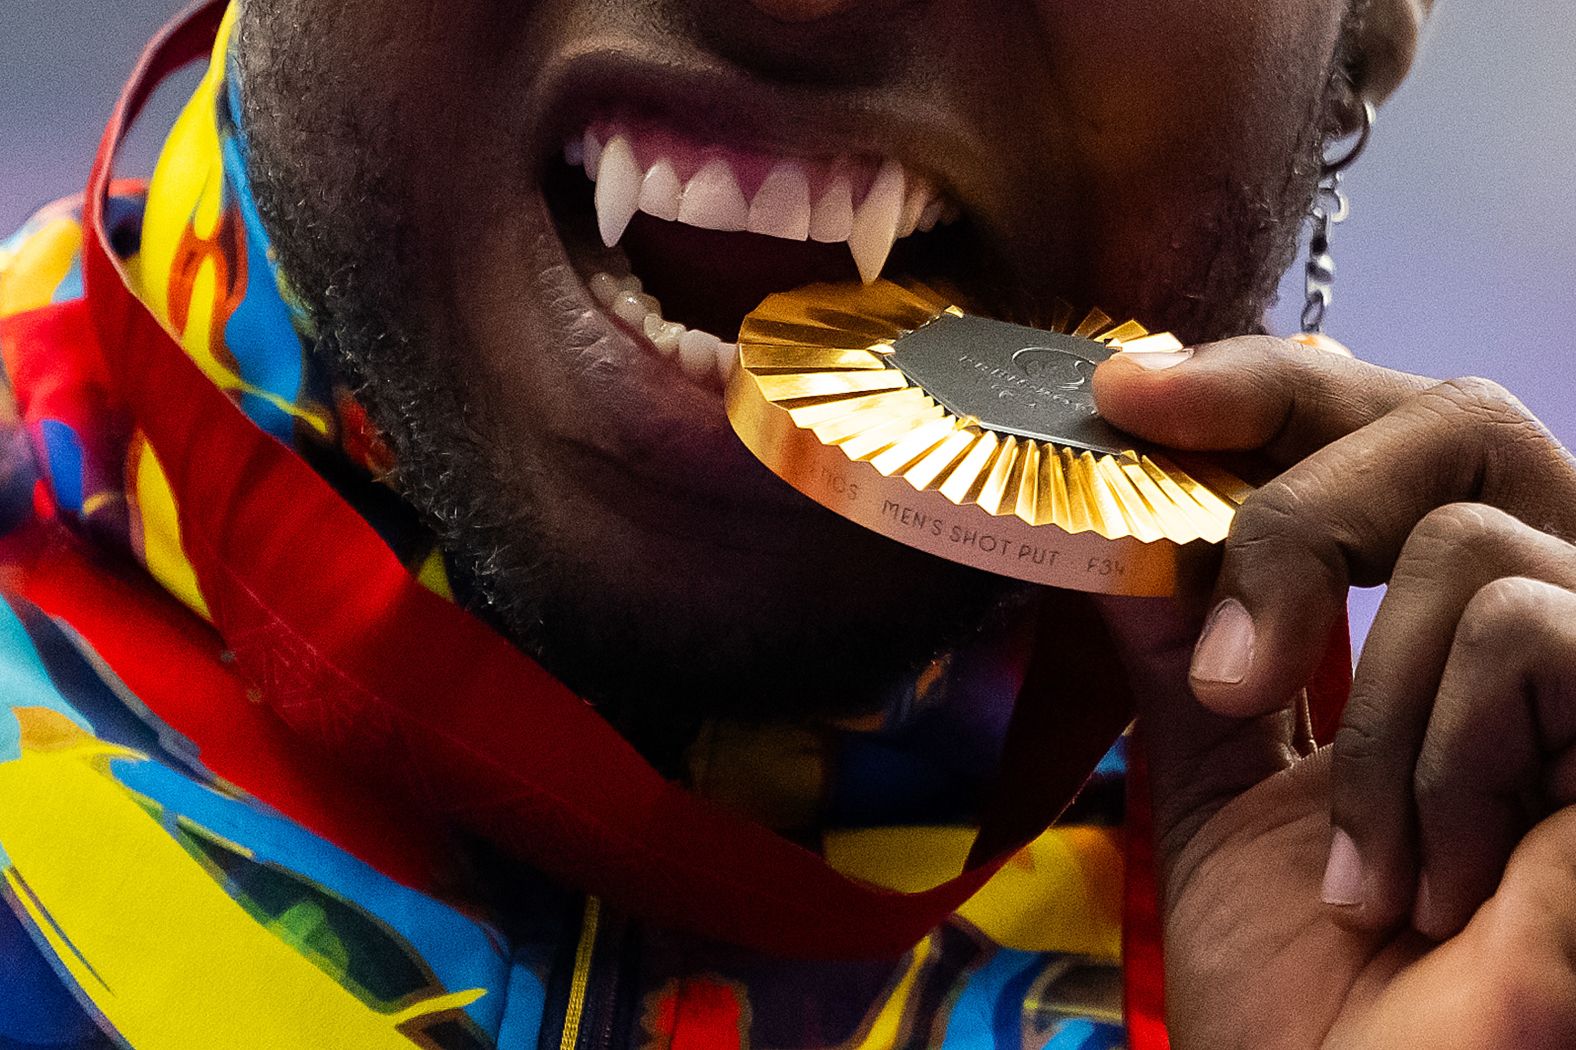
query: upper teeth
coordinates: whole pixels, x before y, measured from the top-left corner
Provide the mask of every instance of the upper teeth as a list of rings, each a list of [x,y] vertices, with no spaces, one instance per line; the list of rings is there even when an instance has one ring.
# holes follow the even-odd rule
[[[878,278],[897,240],[956,218],[957,210],[925,177],[909,172],[895,159],[878,164],[854,158],[825,161],[786,158],[773,160],[751,193],[730,156],[713,149],[675,148],[672,136],[656,136],[656,142],[644,142],[636,131],[615,127],[604,130],[590,129],[565,147],[565,160],[583,166],[596,185],[595,202],[600,236],[609,248],[619,243],[636,211],[706,229],[749,232],[786,239],[828,243],[847,242],[863,281],[870,283]]]

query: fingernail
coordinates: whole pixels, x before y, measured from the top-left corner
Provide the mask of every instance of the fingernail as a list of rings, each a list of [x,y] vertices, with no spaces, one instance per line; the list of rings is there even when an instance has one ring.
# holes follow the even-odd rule
[[[1163,370],[1183,364],[1194,356],[1194,351],[1189,349],[1179,351],[1159,352],[1121,352],[1118,356],[1148,370]]]
[[[1359,904],[1361,900],[1362,870],[1361,863],[1354,840],[1344,830],[1336,828],[1333,833],[1329,855],[1322,885],[1321,896],[1324,903],[1337,906],[1351,906]]]
[[[1191,676],[1200,681],[1233,685],[1241,683],[1247,676],[1253,662],[1256,634],[1252,618],[1242,603],[1235,599],[1226,599],[1218,605],[1211,615],[1195,650],[1191,668]]]

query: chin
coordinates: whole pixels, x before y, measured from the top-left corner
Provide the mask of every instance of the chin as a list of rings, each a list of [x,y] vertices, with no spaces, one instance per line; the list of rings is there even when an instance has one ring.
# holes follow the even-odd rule
[[[754,461],[727,425],[723,395],[742,318],[768,295],[815,281],[911,277],[950,284],[984,311],[1029,324],[1059,295],[1191,335],[1213,332],[1271,286],[1307,194],[1285,171],[1291,145],[1263,135],[1262,167],[1220,171],[1218,158],[1252,156],[1241,143],[1186,134],[1204,120],[1171,96],[1133,100],[1123,92],[1164,78],[1087,79],[1098,100],[1129,116],[1120,123],[1068,123],[1048,68],[1082,61],[1083,47],[1034,56],[1031,41],[969,5],[944,5],[886,40],[915,49],[883,82],[861,55],[796,50],[780,40],[769,53],[786,65],[825,59],[826,84],[762,73],[632,6],[563,4],[527,5],[507,19],[483,5],[455,10],[448,34],[354,53],[350,72],[320,67],[330,50],[250,72],[245,81],[267,96],[247,109],[260,203],[285,265],[398,457],[400,482],[472,587],[476,607],[578,689],[605,696],[640,687],[628,673],[644,666],[673,695],[821,688],[841,675],[854,708],[876,680],[898,678],[984,622],[1021,589],[881,539],[808,502]],[[1006,56],[1051,60],[948,69],[962,54],[934,44],[948,25]],[[362,89],[329,98],[324,87],[348,77]],[[279,17],[247,4],[242,26]],[[904,78],[931,61],[942,81]],[[305,46],[282,21],[286,49]]]

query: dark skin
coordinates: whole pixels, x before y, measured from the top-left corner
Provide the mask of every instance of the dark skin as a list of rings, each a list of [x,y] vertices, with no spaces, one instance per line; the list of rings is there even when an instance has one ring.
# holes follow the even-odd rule
[[[538,180],[565,131],[611,86],[685,99],[729,133],[786,150],[853,142],[931,173],[966,209],[972,240],[964,281],[996,291],[996,308],[1028,317],[1057,294],[1166,325],[1202,348],[1160,370],[1113,362],[1096,375],[1101,409],[1119,425],[1163,445],[1251,454],[1273,479],[1241,512],[1214,589],[1169,602],[1098,601],[1148,731],[1165,882],[1170,1018],[1177,1047],[1567,1046],[1575,1039],[1576,783],[1568,758],[1576,732],[1576,465],[1505,392],[1475,381],[1443,385],[1242,332],[1255,330],[1310,197],[1317,144],[1404,77],[1425,11],[1415,0],[1374,0],[1358,25],[1340,0],[1133,0],[1120,4],[862,0],[547,0],[531,5],[294,2],[246,7],[240,41],[254,173],[278,249],[336,356],[397,448],[406,490],[475,581],[476,607],[634,733],[716,714],[795,719],[868,710],[906,673],[1022,596],[1002,584],[880,542],[795,499],[735,446],[716,398],[684,384],[594,310],[570,267]],[[1335,747],[1307,758],[1296,750],[1294,706],[1350,582],[1392,582]],[[693,258],[677,263],[693,282],[718,278]]]
[[[1569,950],[1576,923],[1576,786],[1571,776],[1576,707],[1576,547],[1560,537],[1576,535],[1576,462],[1507,392],[1479,379],[1437,383],[1261,336],[1208,345],[1164,371],[1113,363],[1095,377],[1103,412],[1125,426],[1177,447],[1253,452],[1283,471],[1246,505],[1234,526],[1214,593],[1191,608],[1111,599],[1101,604],[1120,637],[1152,750],[1160,856],[1165,857],[1170,1020],[1196,1046],[1444,1047],[1567,1046],[1576,1038],[1576,971]],[[1333,745],[1307,758],[1296,751],[1292,699],[1310,673],[1351,582],[1391,584],[1356,673],[1352,700]],[[1226,638],[1224,663],[1211,630],[1196,644],[1201,619],[1224,603],[1239,603],[1254,626]],[[1337,862],[1331,826],[1352,840],[1357,861]]]
[[[1205,340],[1252,328],[1294,246],[1322,133],[1345,0],[1264,9],[1255,5],[1145,0],[1114,15],[1064,4],[984,6],[969,1],[856,3],[822,19],[809,7],[793,22],[736,0],[557,0],[433,5],[443,32],[413,33],[424,9],[394,0],[327,5],[304,1],[243,7],[240,52],[256,183],[287,270],[308,300],[327,287],[339,296],[317,304],[326,330],[397,449],[406,486],[481,590],[483,610],[653,751],[668,750],[652,736],[722,710],[763,718],[857,712],[1021,595],[1004,581],[935,561],[869,535],[799,498],[755,463],[732,436],[717,395],[698,389],[596,312],[541,201],[565,133],[614,100],[693,114],[728,139],[806,153],[873,152],[931,173],[969,214],[967,257],[950,275],[1032,320],[1056,294],[1093,302]],[[737,252],[726,244],[646,266],[650,278],[705,289],[725,280]]]

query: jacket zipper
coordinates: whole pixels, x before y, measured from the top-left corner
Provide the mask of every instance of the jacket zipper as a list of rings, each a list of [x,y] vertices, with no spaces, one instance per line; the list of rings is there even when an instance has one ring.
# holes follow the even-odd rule
[[[576,951],[569,996],[559,1050],[577,1050],[583,1022],[595,948],[599,930],[601,906],[599,898],[589,895],[586,900],[581,932]]]
[[[595,1017],[596,1025],[592,1041],[588,1046],[588,1050],[613,1050],[618,1003],[626,960],[627,942],[625,938],[625,924],[615,915],[602,919],[603,935],[609,939],[613,948],[612,962],[601,985]]]

